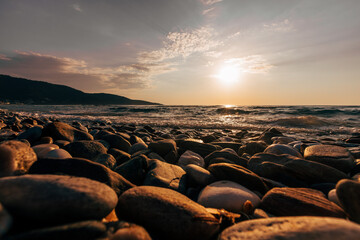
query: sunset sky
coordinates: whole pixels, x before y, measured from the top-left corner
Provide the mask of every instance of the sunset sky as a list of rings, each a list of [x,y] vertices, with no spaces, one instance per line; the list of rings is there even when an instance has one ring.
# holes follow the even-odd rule
[[[86,92],[107,92],[133,98],[169,104],[223,104],[246,105],[340,104],[360,105],[360,0],[101,0],[72,1],[64,0],[0,0],[0,73],[70,86]]]

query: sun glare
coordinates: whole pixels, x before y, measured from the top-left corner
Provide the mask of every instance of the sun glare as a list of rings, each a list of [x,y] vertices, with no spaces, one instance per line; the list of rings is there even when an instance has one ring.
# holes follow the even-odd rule
[[[239,80],[240,75],[240,71],[239,66],[233,65],[224,65],[219,71],[217,75],[216,76],[223,85],[229,85],[233,84]]]

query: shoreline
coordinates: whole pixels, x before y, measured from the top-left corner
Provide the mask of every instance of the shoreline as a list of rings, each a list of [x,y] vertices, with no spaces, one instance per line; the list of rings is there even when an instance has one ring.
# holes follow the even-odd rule
[[[326,236],[327,232],[334,232],[340,236],[347,236],[353,232],[360,233],[360,213],[357,209],[360,196],[352,194],[360,192],[360,134],[350,135],[342,141],[330,135],[321,139],[301,138],[284,133],[275,128],[269,128],[261,132],[243,130],[219,129],[205,131],[201,129],[161,128],[128,124],[123,125],[100,121],[83,124],[78,121],[61,122],[53,118],[35,117],[0,111],[0,220],[6,223],[2,233],[5,240],[25,238],[46,239],[57,239],[57,234],[61,233],[62,238],[73,239],[78,233],[88,239],[116,240],[118,236],[144,236],[139,239],[211,239],[226,239],[234,231],[244,235],[237,229],[256,224],[264,236],[270,231],[281,235],[298,236]],[[276,230],[269,230],[274,223],[278,224],[284,221],[298,223],[290,226],[285,225]],[[324,229],[296,229],[302,225],[319,226]],[[257,236],[250,231],[248,238]],[[47,211],[38,211],[44,207]],[[324,221],[330,225],[325,227]]]

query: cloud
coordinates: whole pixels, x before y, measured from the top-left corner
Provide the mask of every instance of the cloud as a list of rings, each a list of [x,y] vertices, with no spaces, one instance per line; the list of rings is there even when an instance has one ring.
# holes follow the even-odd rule
[[[45,81],[57,84],[63,84],[86,91],[97,92],[105,91],[112,92],[120,92],[125,89],[141,89],[151,87],[151,82],[155,76],[177,70],[178,65],[188,57],[196,53],[205,55],[210,54],[215,55],[214,48],[223,44],[213,38],[217,35],[212,28],[203,27],[194,30],[174,32],[169,32],[163,40],[161,48],[156,50],[139,52],[135,60],[131,63],[113,67],[102,67],[90,66],[84,61],[71,58],[59,57],[32,52],[22,52],[18,51],[11,56],[0,55],[0,73],[37,80]]]
[[[203,27],[192,31],[172,32],[168,33],[163,43],[163,48],[153,51],[141,52],[139,55],[139,62],[160,62],[173,59],[179,57],[185,58],[195,53],[204,53],[222,44],[222,42],[215,40],[214,37],[215,34],[214,29],[207,27]]]
[[[216,3],[222,2],[224,0],[199,0],[205,5],[210,6]]]
[[[130,66],[126,69],[122,68],[90,68],[85,61],[78,60],[70,58],[63,58],[31,52],[16,52],[14,56],[8,56],[0,58],[0,72],[4,74],[44,81],[57,84],[63,84],[77,88],[86,91],[99,92],[110,87],[122,89],[128,89],[143,88],[148,86],[147,82],[143,75],[135,71],[142,66]]]
[[[263,56],[259,55],[250,55],[250,56],[239,58],[235,58],[227,59],[224,64],[229,64],[236,67],[240,68],[242,72],[248,73],[259,74],[263,74],[268,73],[271,68],[273,68],[273,65],[269,64]]]
[[[73,4],[72,6],[74,10],[78,11],[79,12],[83,12],[83,11],[80,6],[79,4]]]
[[[283,20],[278,22],[274,22],[269,24],[263,24],[264,29],[269,31],[278,32],[288,32],[295,31],[295,27],[294,26],[290,21],[289,19],[285,19]]]
[[[213,7],[211,8],[206,9],[201,13],[204,15],[206,15],[210,13],[214,10],[215,10],[215,7]]]

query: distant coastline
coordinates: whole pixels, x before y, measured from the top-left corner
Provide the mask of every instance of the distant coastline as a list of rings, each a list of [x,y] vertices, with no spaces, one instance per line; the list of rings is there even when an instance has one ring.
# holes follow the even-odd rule
[[[122,96],[112,94],[100,93],[86,93],[76,89],[63,85],[53,84],[41,81],[37,81],[5,75],[0,75],[0,104],[22,104],[27,105],[31,104],[42,105],[78,105],[76,104],[85,105],[161,105],[163,104],[140,100],[135,100]]]

